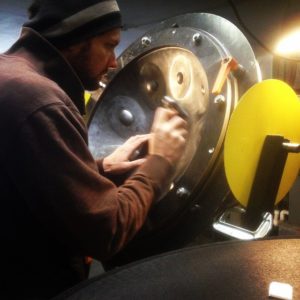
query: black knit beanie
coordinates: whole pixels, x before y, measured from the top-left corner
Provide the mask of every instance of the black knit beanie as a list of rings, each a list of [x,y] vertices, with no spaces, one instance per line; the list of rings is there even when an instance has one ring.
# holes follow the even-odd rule
[[[66,46],[80,42],[86,39],[100,34],[112,29],[122,27],[121,14],[117,2],[113,0],[41,0],[36,2],[35,10],[32,17],[29,21],[23,24],[23,27],[30,27],[39,33],[53,44],[57,46]]]

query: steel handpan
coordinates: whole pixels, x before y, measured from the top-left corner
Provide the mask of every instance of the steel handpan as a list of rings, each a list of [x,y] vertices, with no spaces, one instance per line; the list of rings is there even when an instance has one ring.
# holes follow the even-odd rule
[[[89,127],[89,131],[93,138],[90,144],[91,152],[97,157],[102,157],[108,154],[132,135],[149,132],[153,117],[154,112],[157,107],[162,105],[161,101],[163,97],[167,95],[171,97],[176,101],[184,108],[188,115],[189,133],[186,149],[177,167],[176,173],[174,181],[181,177],[191,161],[200,142],[201,136],[201,129],[203,125],[203,118],[208,102],[208,81],[204,70],[200,62],[193,53],[183,48],[175,47],[162,47],[139,57],[129,63],[118,75],[111,84],[109,89],[105,95],[103,95],[101,106],[97,110]]]

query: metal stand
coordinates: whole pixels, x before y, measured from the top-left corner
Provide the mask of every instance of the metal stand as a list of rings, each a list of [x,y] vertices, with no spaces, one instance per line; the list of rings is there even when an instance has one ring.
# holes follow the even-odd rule
[[[249,198],[248,204],[246,209],[238,207],[225,211],[221,217],[213,224],[214,229],[224,234],[235,238],[248,240],[262,238],[268,234],[272,228],[272,215],[274,208],[276,198],[287,158],[289,152],[296,153],[300,151],[300,145],[291,143],[282,136],[267,135],[265,139],[252,187]]]

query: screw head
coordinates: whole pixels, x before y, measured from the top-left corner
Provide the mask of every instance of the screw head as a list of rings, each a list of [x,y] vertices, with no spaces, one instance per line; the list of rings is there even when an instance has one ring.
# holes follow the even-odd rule
[[[145,36],[143,38],[142,36],[141,43],[143,47],[145,47],[149,46],[151,43],[151,37]]]
[[[200,33],[195,33],[192,38],[193,41],[195,45],[199,45],[201,43],[202,37]]]
[[[226,100],[225,96],[221,94],[219,95],[217,95],[214,99],[214,103],[217,104],[221,105],[225,104]]]

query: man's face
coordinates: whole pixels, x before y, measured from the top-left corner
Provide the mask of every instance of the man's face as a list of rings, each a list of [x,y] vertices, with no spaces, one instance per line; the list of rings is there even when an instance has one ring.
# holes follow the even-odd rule
[[[86,90],[95,90],[99,88],[99,82],[109,69],[117,67],[116,57],[114,52],[115,48],[120,42],[120,29],[117,28],[78,44],[70,47],[70,48],[62,50],[62,53],[72,66],[81,80]]]

